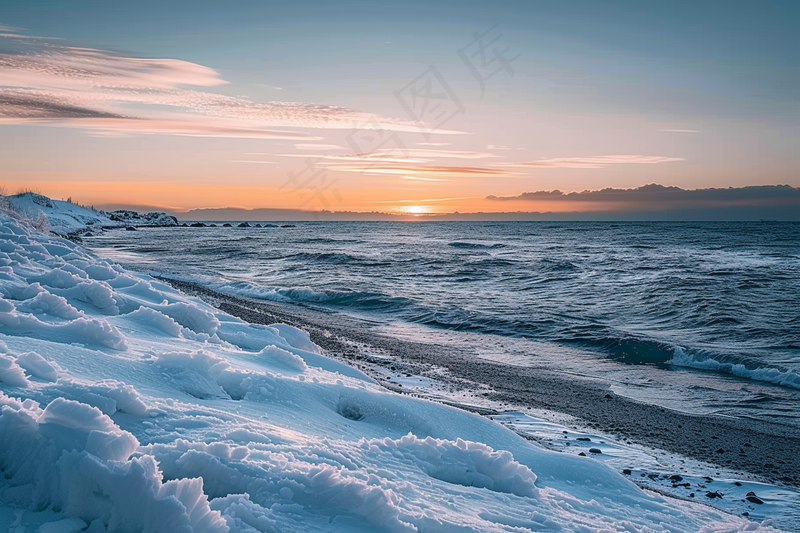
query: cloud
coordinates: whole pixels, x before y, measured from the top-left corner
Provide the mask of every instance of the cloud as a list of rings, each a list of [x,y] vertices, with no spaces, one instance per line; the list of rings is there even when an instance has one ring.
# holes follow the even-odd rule
[[[655,164],[684,161],[684,158],[656,156],[632,155],[609,155],[605,156],[574,157],[544,159],[527,162],[519,162],[501,163],[497,166],[503,166],[525,168],[564,168],[587,169],[595,169],[604,168],[610,165],[625,164]]]
[[[422,146],[437,146],[435,147],[451,146],[452,144],[453,143],[441,142],[418,142],[417,145]]]
[[[681,133],[685,133],[689,134],[696,133],[700,133],[700,131],[699,130],[687,129],[661,129],[660,132]]]
[[[0,116],[0,124],[18,124],[25,123],[84,129],[93,135],[104,136],[123,136],[133,134],[150,135],[155,134],[194,137],[220,137],[266,139],[316,140],[321,138],[312,135],[299,132],[235,127],[209,123],[175,120],[148,119],[144,118],[105,116],[98,112],[98,116],[71,116],[68,120],[64,118],[12,118]],[[0,101],[0,114],[4,106]]]
[[[475,159],[494,158],[500,156],[493,154],[471,151],[437,150],[433,149],[412,149],[405,150],[409,157],[425,159],[445,158],[468,159]],[[393,153],[398,150],[392,149],[390,150],[376,150],[375,153],[379,155],[383,153]]]
[[[343,150],[344,148],[338,145],[328,144],[306,143],[305,144],[301,143],[302,144],[295,144],[294,148],[298,150]]]
[[[390,200],[380,201],[374,202],[377,204],[410,203],[420,203],[445,202],[461,200],[470,199],[475,199],[478,197],[449,197],[445,198],[439,198],[417,199]]]
[[[390,149],[378,149],[373,152],[365,154],[276,154],[281,157],[296,157],[316,159],[320,164],[336,168],[340,165],[347,165],[354,162],[368,165],[370,169],[375,168],[376,163],[382,165],[382,173],[393,173],[397,174],[404,173],[408,167],[398,166],[396,171],[392,171],[392,165],[422,164],[431,162],[441,158],[446,159],[460,159],[467,160],[499,157],[493,154],[469,151],[436,150],[430,149],[410,149],[402,147],[398,147]],[[494,175],[506,173],[496,170],[486,169]],[[302,146],[312,147],[317,145],[311,144],[303,144]],[[430,168],[447,168],[445,167],[426,167]],[[348,166],[347,171],[354,170]],[[465,168],[463,167],[446,167],[450,168]]]
[[[385,130],[416,132],[418,126],[407,121],[385,118],[343,107],[297,102],[254,102],[246,98],[223,95],[212,90],[228,83],[214,69],[191,62],[174,59],[137,58],[103,50],[73,47],[24,39],[11,28],[0,27],[7,36],[0,39],[4,46],[0,52],[0,121],[5,124],[38,122],[46,125],[65,126],[125,134],[150,133],[230,137],[278,138],[300,140],[320,139],[311,135],[281,131],[274,128],[351,129],[354,125],[370,122]]]
[[[401,176],[402,179],[418,181],[439,182],[445,182],[450,181],[450,180],[438,178],[430,178],[410,176]]]
[[[385,165],[381,163],[371,165],[347,166],[336,166],[336,170],[348,172],[362,172],[374,174],[387,174],[408,176],[415,177],[433,177],[437,178],[448,177],[491,177],[511,176],[516,174],[496,169],[475,167],[453,166],[413,165]]]
[[[338,164],[343,164],[357,162],[368,164],[377,163],[423,163],[427,160],[404,157],[405,153],[388,151],[388,152],[379,154],[376,152],[369,154],[307,154],[303,153],[293,154],[275,154],[280,157],[285,157],[315,159],[321,164],[329,166],[334,166]]]
[[[607,188],[602,190],[564,193],[558,190],[550,191],[525,192],[517,196],[488,196],[486,200],[507,202],[512,201],[536,202],[547,205],[564,204],[568,209],[581,210],[588,209],[601,211],[605,210],[628,211],[654,211],[684,209],[699,209],[755,207],[778,207],[795,206],[800,210],[800,188],[795,188],[788,185],[771,185],[734,188],[683,189],[678,187],[652,184],[632,189],[621,189]]]

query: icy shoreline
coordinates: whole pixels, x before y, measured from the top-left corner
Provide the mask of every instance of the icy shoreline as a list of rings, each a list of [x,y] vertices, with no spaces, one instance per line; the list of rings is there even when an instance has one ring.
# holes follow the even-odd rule
[[[775,434],[776,427],[755,421],[695,416],[640,403],[617,395],[604,386],[552,372],[516,368],[470,358],[466,353],[453,352],[451,347],[402,340],[388,335],[382,328],[356,322],[341,314],[329,315],[310,307],[223,294],[191,282],[161,278],[181,290],[199,296],[229,313],[254,323],[281,321],[301,326],[311,332],[311,338],[337,359],[361,369],[389,390],[430,399],[483,415],[500,422],[522,436],[564,453],[589,455],[603,461],[644,488],[688,500],[696,500],[736,514],[744,513],[755,518],[779,518],[779,522],[790,529],[800,520],[800,498],[793,459],[798,439],[788,427],[785,434]],[[738,462],[725,464],[726,458],[718,449],[739,447]],[[751,493],[771,495],[766,505],[754,503],[746,498]],[[780,470],[769,470],[775,462]]]
[[[323,356],[306,332],[290,326],[249,324],[149,277],[127,271],[63,239],[34,232],[0,214],[0,464],[5,474],[0,483],[0,522],[32,531],[43,525],[57,531],[412,531],[627,530],[738,531],[770,527],[700,505],[649,494],[598,461],[545,450],[488,419],[439,404],[388,391],[358,370]]]

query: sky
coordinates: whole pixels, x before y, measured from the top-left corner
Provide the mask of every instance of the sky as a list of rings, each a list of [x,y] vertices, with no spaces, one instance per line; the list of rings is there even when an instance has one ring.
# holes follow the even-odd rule
[[[721,189],[783,184],[800,188],[800,61],[797,56],[800,3],[793,1],[656,1],[596,0],[467,2],[290,2],[242,1],[231,4],[199,0],[124,3],[92,1],[53,2],[4,0],[0,13],[0,181],[8,192],[26,189],[102,207],[143,206],[174,210],[228,207],[407,213],[616,210],[619,203],[593,202],[568,193],[608,189],[635,189],[654,183],[685,189]]]

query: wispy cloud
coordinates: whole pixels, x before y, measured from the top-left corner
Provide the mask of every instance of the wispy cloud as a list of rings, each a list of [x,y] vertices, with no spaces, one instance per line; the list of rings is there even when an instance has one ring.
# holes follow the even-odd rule
[[[694,133],[700,133],[700,130],[688,129],[661,129],[660,132],[679,133],[693,134]]]
[[[295,144],[294,148],[298,150],[320,150],[324,151],[331,150],[341,150],[346,149],[338,145],[328,144],[306,143],[301,143],[299,144]]]
[[[451,146],[452,144],[453,143],[441,142],[418,142],[417,145],[422,146],[437,146],[435,147]]]
[[[413,176],[401,176],[402,179],[418,181],[437,182],[442,182],[451,181],[446,179],[436,178],[417,177]]]
[[[387,200],[379,201],[374,201],[374,203],[379,204],[389,204],[416,203],[422,203],[445,202],[479,198],[477,197],[449,197],[445,198],[438,198],[416,199]]]
[[[417,126],[407,121],[390,119],[343,107],[297,102],[255,102],[245,98],[219,94],[210,89],[229,83],[212,68],[183,60],[138,58],[102,50],[73,47],[24,39],[12,28],[0,27],[6,35],[3,50],[0,54],[0,120],[4,123],[35,123],[120,133],[250,137],[310,140],[319,138],[308,134],[280,131],[273,128],[350,129],[356,124],[372,121],[385,130],[417,132]],[[456,133],[440,130],[436,133]]]
[[[470,151],[438,150],[428,149],[412,149],[395,148],[391,149],[379,149],[367,154],[294,154],[276,154],[281,157],[292,157],[315,158],[321,160],[321,164],[335,165],[339,163],[360,162],[367,164],[382,163],[427,163],[439,159],[456,159],[469,160],[500,157],[493,154]],[[295,145],[295,149],[299,146],[309,147],[320,146],[311,143],[307,144]]]
[[[470,151],[440,150],[432,149],[407,149],[408,156],[411,157],[426,159],[446,158],[465,159],[482,159],[500,157],[494,154],[480,152]],[[396,153],[396,150],[377,150],[376,152],[379,156],[384,153]]]
[[[684,161],[684,158],[656,156],[632,155],[608,155],[606,156],[572,157],[544,159],[525,162],[517,162],[499,163],[498,166],[516,167],[523,168],[563,168],[586,169],[595,169],[604,168],[610,165],[627,164],[659,164],[663,163]]]
[[[515,173],[496,169],[488,168],[456,166],[412,165],[391,165],[376,164],[372,165],[342,166],[335,167],[338,171],[380,174],[399,175],[417,177],[433,177],[437,178],[448,177],[502,177],[515,175]]]

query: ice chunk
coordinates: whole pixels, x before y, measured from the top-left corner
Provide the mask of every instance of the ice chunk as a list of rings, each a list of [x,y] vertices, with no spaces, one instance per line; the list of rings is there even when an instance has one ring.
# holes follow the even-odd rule
[[[310,339],[309,333],[292,326],[284,324],[274,324],[269,327],[276,329],[281,337],[292,347],[309,352],[318,354],[322,353],[320,347],[313,343]]]
[[[55,382],[57,379],[57,370],[42,356],[35,352],[30,352],[19,355],[16,360],[17,364],[28,372],[32,376],[46,381]]]
[[[214,335],[221,324],[218,319],[210,312],[204,309],[200,308],[197,304],[188,302],[177,302],[172,304],[156,305],[153,308],[170,317],[179,324],[197,333],[205,333],[209,335]]]
[[[127,315],[128,318],[135,321],[140,324],[152,327],[174,337],[181,337],[181,326],[172,318],[161,312],[151,308],[140,306],[137,310]]]
[[[373,447],[414,462],[431,477],[455,484],[485,488],[495,491],[530,497],[538,497],[538,490],[535,486],[536,476],[528,467],[514,460],[513,455],[507,451],[495,451],[486,444],[458,439],[454,441],[428,437],[422,440],[410,433],[399,439],[382,439],[363,441],[362,445],[367,448]]]
[[[83,281],[76,285],[67,289],[54,289],[51,291],[67,298],[90,304],[105,314],[112,315],[119,314],[119,308],[111,288],[106,282],[91,280]]]
[[[58,521],[42,524],[37,531],[37,533],[76,533],[87,528],[88,524],[82,520],[77,518],[67,518]]]
[[[30,385],[22,367],[20,367],[15,359],[7,355],[0,355],[0,382],[10,386],[19,387],[26,387]]]
[[[37,314],[41,313],[63,319],[74,319],[79,317],[83,314],[69,303],[64,297],[49,293],[44,289],[32,298],[23,302],[18,305],[18,309],[22,311]]]
[[[308,368],[305,362],[301,357],[286,350],[273,346],[267,346],[257,355],[267,358],[268,361],[292,370],[303,372]]]

